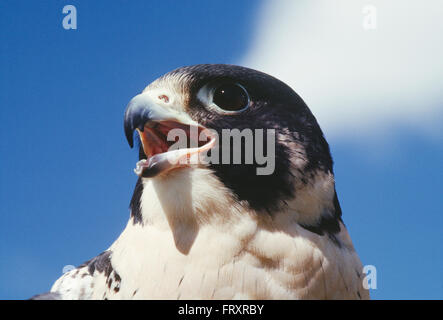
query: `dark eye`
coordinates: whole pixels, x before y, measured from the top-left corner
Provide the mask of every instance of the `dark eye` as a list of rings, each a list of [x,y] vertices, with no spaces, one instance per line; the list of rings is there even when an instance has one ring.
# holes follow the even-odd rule
[[[246,91],[243,87],[238,84],[223,84],[216,88],[214,92],[212,102],[220,108],[226,111],[231,112],[235,112],[242,111],[248,107],[249,103],[249,97]]]

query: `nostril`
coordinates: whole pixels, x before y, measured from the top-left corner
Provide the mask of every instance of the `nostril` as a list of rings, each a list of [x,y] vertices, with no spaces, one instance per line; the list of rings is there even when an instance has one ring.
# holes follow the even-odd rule
[[[169,102],[169,97],[166,95],[159,95],[158,98],[164,102],[167,103]]]

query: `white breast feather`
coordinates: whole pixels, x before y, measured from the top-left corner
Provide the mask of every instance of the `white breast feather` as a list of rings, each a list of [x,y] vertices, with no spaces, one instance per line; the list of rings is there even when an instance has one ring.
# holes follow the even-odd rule
[[[369,298],[368,291],[362,287],[362,266],[345,227],[341,223],[341,232],[335,236],[341,245],[335,244],[327,235],[321,236],[300,227],[296,220],[299,215],[283,210],[272,217],[246,210],[231,194],[208,169],[176,170],[163,179],[145,179],[142,200],[143,224],[134,224],[132,218],[121,235],[110,248],[112,268],[121,278],[118,291],[107,285],[105,274],[95,271],[91,277],[85,268],[67,273],[54,284],[52,291],[58,291],[66,299],[101,299],[105,297],[109,299],[350,299]],[[330,182],[330,177],[326,177],[325,185]],[[78,276],[72,278],[76,271]]]

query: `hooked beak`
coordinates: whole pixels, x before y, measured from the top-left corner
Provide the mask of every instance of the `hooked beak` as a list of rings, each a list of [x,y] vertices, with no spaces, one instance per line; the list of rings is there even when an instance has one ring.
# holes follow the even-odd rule
[[[199,157],[193,157],[193,161],[191,161],[191,156],[206,152],[214,146],[216,140],[214,135],[209,130],[192,120],[187,114],[181,113],[173,109],[163,107],[158,104],[145,92],[134,97],[129,103],[126,109],[124,119],[124,128],[126,137],[131,148],[134,144],[133,136],[136,129],[138,132],[146,158],[139,161],[136,166],[135,173],[140,176],[145,177],[153,177],[161,173],[177,167],[188,166],[194,162]]]

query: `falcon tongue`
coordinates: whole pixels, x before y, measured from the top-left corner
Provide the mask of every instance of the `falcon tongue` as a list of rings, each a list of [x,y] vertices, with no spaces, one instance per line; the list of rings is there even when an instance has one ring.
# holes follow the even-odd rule
[[[185,131],[182,124],[167,122],[153,125],[149,122],[145,127],[145,131],[139,131],[139,133],[147,159],[143,159],[137,162],[134,172],[139,176],[148,178],[153,177],[164,171],[177,167],[185,166],[191,164],[199,164],[199,159],[198,154],[206,151],[213,147],[216,141],[216,137],[215,139],[205,127],[187,127]],[[184,134],[181,136],[187,141],[180,141],[180,137],[175,143],[167,140],[168,131],[172,129],[182,129]],[[196,141],[194,147],[188,148],[191,137]],[[199,133],[204,132],[203,136],[205,141],[198,141]],[[195,137],[191,132],[195,129]],[[178,146],[186,146],[181,148]]]

